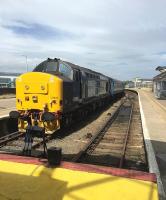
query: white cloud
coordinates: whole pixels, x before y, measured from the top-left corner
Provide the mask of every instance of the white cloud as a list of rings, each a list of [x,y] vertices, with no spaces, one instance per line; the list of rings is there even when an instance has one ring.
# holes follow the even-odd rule
[[[165,54],[160,52],[166,52],[166,39],[165,35],[166,29],[166,12],[165,14],[166,1],[160,0],[138,0],[103,0],[86,0],[82,1],[78,0],[68,0],[70,1],[61,0],[1,0],[0,13],[0,71],[14,71],[19,72],[25,70],[25,59],[22,55],[28,55],[28,64],[31,68],[47,57],[61,57],[78,64],[120,79],[126,79],[135,76],[152,77],[155,73],[154,68],[159,65],[166,65]],[[46,35],[45,39],[37,38],[33,37],[33,33],[28,35],[23,34],[19,34],[6,27],[21,26],[26,28],[30,24],[37,24],[49,27],[52,29],[59,30],[65,33],[70,33],[70,37],[54,38],[50,38]]]

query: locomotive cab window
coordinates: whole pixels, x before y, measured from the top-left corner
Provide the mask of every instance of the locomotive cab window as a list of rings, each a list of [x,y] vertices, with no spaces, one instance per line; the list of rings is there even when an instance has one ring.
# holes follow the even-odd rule
[[[72,79],[73,75],[73,71],[70,66],[63,64],[65,63],[60,63],[59,66],[59,72],[64,76],[70,79]]]
[[[57,70],[58,62],[54,61],[45,61],[41,63],[32,71],[37,72],[45,72],[49,73],[53,72],[57,72]]]

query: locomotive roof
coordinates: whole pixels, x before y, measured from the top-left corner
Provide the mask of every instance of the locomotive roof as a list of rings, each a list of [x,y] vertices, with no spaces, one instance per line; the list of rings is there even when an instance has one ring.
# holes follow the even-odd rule
[[[119,80],[117,80],[107,76],[103,74],[92,70],[87,68],[83,67],[80,66],[67,61],[62,60],[58,58],[53,58],[55,59],[48,58],[48,59],[44,61],[41,63],[39,64],[43,64],[50,61],[56,61],[54,62],[62,61],[62,62],[67,64],[68,65],[72,68],[81,70],[87,73],[91,73],[101,76],[105,78],[107,78],[111,79],[115,81],[122,82]]]
[[[105,76],[103,77],[111,79],[117,82],[122,82],[122,81],[115,79],[111,77],[109,77],[103,74],[92,70],[84,67],[82,67],[78,65],[71,63],[70,62],[61,60],[63,62],[67,64],[73,68],[78,69],[80,69],[88,73],[93,73],[97,74],[101,76]]]
[[[58,58],[53,58],[55,59],[47,58],[49,59],[45,60],[39,64],[43,64],[46,63],[50,61],[56,61],[54,62],[63,61],[61,62],[65,63],[71,67],[71,68],[80,69],[88,73],[94,73],[99,75],[106,76],[100,73],[87,68],[83,67],[80,66],[67,61],[62,60]]]
[[[104,75],[100,73],[87,68],[79,66],[79,65],[74,64],[67,61],[62,61],[67,64],[73,68],[78,69],[80,69],[86,72],[90,73],[94,73],[99,75],[103,75],[104,77]]]

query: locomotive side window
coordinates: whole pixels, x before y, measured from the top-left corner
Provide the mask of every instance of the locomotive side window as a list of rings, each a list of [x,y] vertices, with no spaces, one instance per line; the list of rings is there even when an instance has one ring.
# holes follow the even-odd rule
[[[79,80],[80,82],[79,72],[80,71],[74,71],[73,79],[78,82]]]
[[[66,77],[70,79],[72,79],[73,75],[73,71],[70,66],[65,65],[64,63],[60,63],[59,66],[59,72],[61,73]]]
[[[109,86],[108,85],[108,81],[106,84],[106,92],[108,92]]]

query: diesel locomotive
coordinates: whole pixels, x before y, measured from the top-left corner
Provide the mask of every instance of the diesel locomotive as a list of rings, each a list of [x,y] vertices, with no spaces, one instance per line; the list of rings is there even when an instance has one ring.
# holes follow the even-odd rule
[[[48,58],[48,59],[39,64],[33,71],[23,74],[16,79],[16,105],[17,111],[12,111],[10,114],[11,117],[18,118],[18,128],[20,132],[26,132],[27,128],[33,131],[43,128],[46,134],[52,134],[62,126],[66,126],[71,123],[71,121],[79,116],[86,115],[89,110],[94,110],[117,95],[122,95],[124,90],[123,82],[111,78],[102,74],[57,58],[52,59]]]

